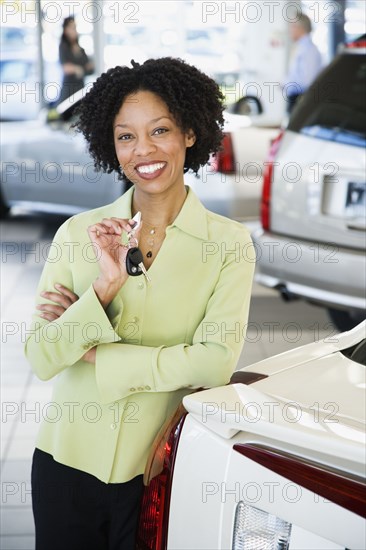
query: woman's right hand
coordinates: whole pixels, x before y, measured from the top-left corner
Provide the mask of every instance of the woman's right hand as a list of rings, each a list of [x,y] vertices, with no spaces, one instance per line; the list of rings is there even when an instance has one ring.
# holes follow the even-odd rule
[[[93,285],[95,291],[104,308],[109,304],[126,281],[128,277],[126,269],[125,261],[128,248],[122,244],[122,237],[124,232],[127,234],[132,230],[134,221],[120,218],[113,217],[111,218],[104,218],[101,222],[88,227],[88,234],[90,239],[93,244],[100,271],[100,275]],[[138,237],[139,230],[136,234]]]

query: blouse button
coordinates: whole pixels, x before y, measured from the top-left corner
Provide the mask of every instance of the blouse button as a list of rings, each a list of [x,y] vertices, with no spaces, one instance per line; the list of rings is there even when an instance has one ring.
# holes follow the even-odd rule
[[[138,289],[143,289],[144,287],[144,283],[143,282],[139,282],[138,285]]]
[[[117,425],[114,423],[113,422],[110,426],[111,429],[114,430],[116,429]]]
[[[138,323],[139,322],[139,318],[135,316],[135,317],[132,318],[132,322],[134,323]]]

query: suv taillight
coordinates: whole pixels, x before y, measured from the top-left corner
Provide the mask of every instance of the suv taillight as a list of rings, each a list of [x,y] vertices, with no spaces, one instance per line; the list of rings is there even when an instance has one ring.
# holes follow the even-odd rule
[[[136,550],[165,550],[167,546],[168,522],[172,479],[177,448],[180,435],[187,413],[182,405],[181,405],[167,424],[163,426],[155,441],[145,470],[144,479],[145,487],[142,500],[136,543]]]
[[[270,229],[270,207],[271,189],[273,174],[273,166],[274,160],[279,148],[284,132],[282,130],[279,135],[272,141],[264,171],[263,178],[262,196],[261,203],[261,222],[263,229],[268,230]]]
[[[216,153],[216,155],[212,156],[210,163],[213,168],[213,170],[224,174],[228,174],[233,173],[236,171],[234,151],[233,150],[232,138],[230,133],[225,133],[221,145],[222,149]]]
[[[358,37],[354,40],[350,42],[345,44],[345,46],[347,49],[358,48],[366,48],[366,34],[362,34],[364,35]]]

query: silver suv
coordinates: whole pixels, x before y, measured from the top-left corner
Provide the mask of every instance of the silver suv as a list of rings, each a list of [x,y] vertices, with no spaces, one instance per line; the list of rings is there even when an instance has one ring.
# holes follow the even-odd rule
[[[365,155],[366,135],[366,41],[362,39],[346,46],[319,76],[309,91],[301,97],[292,114],[287,128],[272,144],[264,176],[261,207],[262,228],[252,234],[257,253],[257,267],[256,280],[263,285],[278,289],[285,299],[301,298],[326,307],[334,324],[341,330],[347,330],[365,318],[366,259],[365,254],[366,232],[366,161]]]

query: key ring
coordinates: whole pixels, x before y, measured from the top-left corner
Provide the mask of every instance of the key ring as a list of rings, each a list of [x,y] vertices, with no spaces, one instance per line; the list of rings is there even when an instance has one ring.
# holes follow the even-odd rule
[[[131,234],[129,237],[128,242],[128,248],[132,248],[136,247],[137,249],[138,245],[138,240],[135,236]]]

